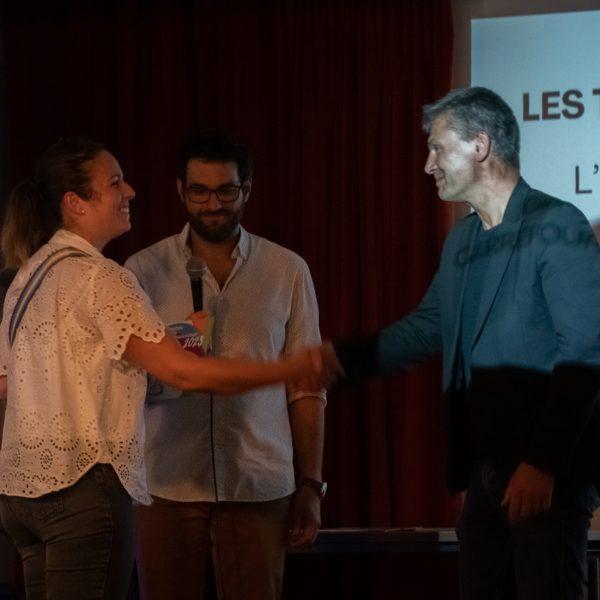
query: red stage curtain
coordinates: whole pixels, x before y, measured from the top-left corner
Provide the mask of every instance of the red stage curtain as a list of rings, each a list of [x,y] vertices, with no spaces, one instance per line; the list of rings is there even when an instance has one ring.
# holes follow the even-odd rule
[[[421,107],[449,89],[452,51],[452,20],[449,0],[350,0],[211,2],[116,0],[40,3],[23,0],[11,7],[3,3],[2,28],[6,65],[11,183],[31,175],[35,158],[53,138],[78,133],[101,139],[114,151],[138,196],[133,205],[133,231],[110,245],[107,254],[118,259],[179,229],[182,221],[174,186],[173,157],[179,138],[193,126],[216,125],[238,132],[255,151],[256,169],[253,194],[244,220],[248,229],[298,251],[310,263],[320,304],[323,334],[332,336],[371,331],[403,315],[418,302],[436,268],[441,243],[452,216],[437,198],[433,184],[423,172],[427,140],[421,129]],[[452,524],[457,503],[445,493],[443,418],[438,364],[407,375],[332,394],[328,405],[326,472],[331,491],[325,506],[325,525],[399,526]]]

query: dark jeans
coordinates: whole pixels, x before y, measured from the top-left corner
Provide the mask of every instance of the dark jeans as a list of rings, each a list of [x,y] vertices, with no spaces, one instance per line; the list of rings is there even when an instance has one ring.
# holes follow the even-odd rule
[[[126,598],[133,567],[133,524],[131,500],[111,466],[104,464],[97,464],[77,482],[68,488],[36,498],[0,496],[0,515],[4,527],[17,546],[23,563],[27,600],[117,600]]]
[[[489,463],[484,462],[473,469],[463,508],[457,527],[460,546],[461,596],[463,600],[583,600],[587,574],[586,556],[587,534],[592,514],[600,502],[594,485],[560,482],[555,485],[551,509],[534,517],[510,524],[505,509],[500,506],[509,478],[500,476]]]

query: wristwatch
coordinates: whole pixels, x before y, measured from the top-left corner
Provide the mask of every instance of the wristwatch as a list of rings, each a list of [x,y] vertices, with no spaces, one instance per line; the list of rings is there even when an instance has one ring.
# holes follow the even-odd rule
[[[313,489],[321,501],[325,497],[327,490],[327,483],[308,477],[303,476],[299,479],[297,487],[307,486]]]

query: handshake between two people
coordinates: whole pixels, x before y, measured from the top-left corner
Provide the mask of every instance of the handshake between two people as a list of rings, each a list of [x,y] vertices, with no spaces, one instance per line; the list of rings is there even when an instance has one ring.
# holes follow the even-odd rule
[[[288,382],[294,389],[309,392],[316,392],[323,388],[329,388],[340,378],[345,376],[344,371],[339,362],[332,343],[327,339],[322,345],[308,348],[293,354],[287,359],[296,363],[297,375],[293,380]]]
[[[315,392],[332,386],[339,378],[344,377],[344,371],[339,362],[332,342],[328,340],[319,346],[309,347],[297,351],[274,363],[279,366],[277,379],[286,383],[290,389],[308,392]],[[209,322],[207,311],[198,311],[190,315],[188,319],[199,332],[203,335],[207,333],[207,326]],[[260,363],[255,363],[257,368],[268,363]]]

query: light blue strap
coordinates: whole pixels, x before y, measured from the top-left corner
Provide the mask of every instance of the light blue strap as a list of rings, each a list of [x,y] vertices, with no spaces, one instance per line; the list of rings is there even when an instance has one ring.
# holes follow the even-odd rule
[[[73,247],[67,247],[58,250],[47,257],[39,266],[33,274],[25,286],[17,302],[13,311],[9,327],[9,343],[11,348],[15,337],[17,329],[22,319],[30,301],[40,286],[44,278],[50,269],[61,260],[71,256],[88,256],[86,253]]]

